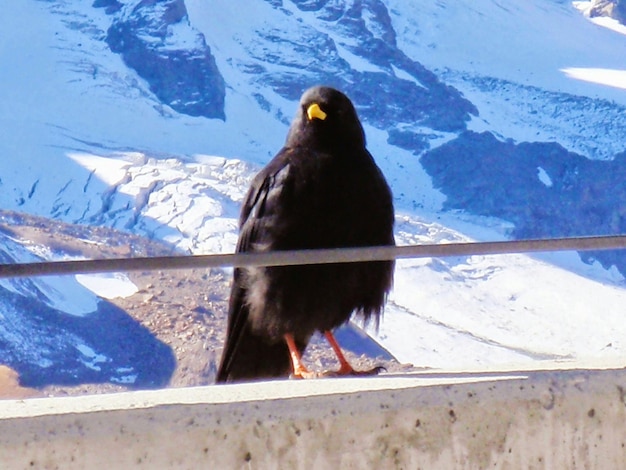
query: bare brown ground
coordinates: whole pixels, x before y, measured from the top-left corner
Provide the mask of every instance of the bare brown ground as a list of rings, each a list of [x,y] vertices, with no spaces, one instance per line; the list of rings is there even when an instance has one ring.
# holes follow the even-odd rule
[[[158,339],[172,348],[177,360],[177,366],[168,387],[182,387],[208,385],[213,383],[224,339],[227,320],[227,307],[231,275],[220,269],[190,269],[186,270],[166,270],[126,273],[139,289],[132,297],[110,300],[152,332]],[[90,258],[109,258],[168,255],[173,254],[172,249],[163,243],[109,228],[67,224],[22,214],[0,212],[6,221],[0,227],[19,238],[50,247],[54,252]],[[0,366],[0,398],[19,398],[29,396],[57,396],[115,392],[128,389],[118,384],[86,384],[70,387],[51,385],[35,390],[20,387],[17,374],[6,366]],[[307,350],[304,361],[314,370],[334,369],[337,365],[333,353],[323,339],[315,337]],[[356,368],[369,369],[381,365],[391,372],[410,369],[411,365],[402,365],[394,361],[355,355],[347,351],[347,357]]]

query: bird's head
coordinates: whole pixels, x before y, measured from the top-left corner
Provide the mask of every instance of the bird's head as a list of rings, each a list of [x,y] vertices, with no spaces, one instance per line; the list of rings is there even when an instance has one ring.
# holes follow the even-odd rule
[[[365,147],[365,136],[354,106],[348,97],[339,91],[330,87],[316,86],[308,90],[302,95],[296,115],[291,125],[287,140],[287,146],[305,146],[324,151],[341,148],[346,146],[353,147]]]

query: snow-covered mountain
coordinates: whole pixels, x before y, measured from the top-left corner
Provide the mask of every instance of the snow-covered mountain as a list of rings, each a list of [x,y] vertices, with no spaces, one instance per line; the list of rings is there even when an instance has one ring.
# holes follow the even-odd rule
[[[237,210],[252,174],[280,148],[301,92],[318,82],[341,88],[352,98],[365,125],[369,146],[395,192],[398,244],[527,237],[621,233],[626,229],[626,60],[626,27],[609,18],[588,18],[592,3],[551,0],[405,2],[396,0],[248,0],[241,2],[194,0],[128,1],[24,0],[0,18],[0,74],[0,208],[81,224],[109,226],[164,241],[186,253],[232,252],[235,243]],[[463,366],[543,359],[622,356],[626,350],[622,312],[626,256],[617,252],[578,256],[574,254],[487,256],[398,262],[395,288],[377,338],[401,360],[425,366]],[[97,316],[105,303],[74,279],[4,280],[0,285],[2,351],[19,351],[25,336],[42,337],[25,319],[35,310],[52,312],[59,318]],[[34,344],[21,356],[5,354],[5,362],[23,372],[68,357],[63,352]],[[104,345],[85,335],[67,341],[82,358],[101,355],[117,370],[129,371]],[[0,256],[8,262],[32,260],[32,245],[0,233]],[[89,378],[87,365],[82,372],[63,366],[52,381],[63,383],[62,375]],[[49,292],[73,292],[68,301]],[[41,259],[57,256],[38,248]]]

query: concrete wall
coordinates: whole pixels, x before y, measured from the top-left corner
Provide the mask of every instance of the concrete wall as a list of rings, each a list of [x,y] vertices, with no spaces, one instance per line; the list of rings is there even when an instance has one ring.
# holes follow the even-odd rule
[[[462,373],[425,373],[406,376],[305,381],[286,381],[118,394],[98,396],[0,401],[0,465],[1,469],[50,468],[160,468],[193,469],[202,468],[361,469],[365,468],[438,469],[626,469],[626,374],[623,370],[581,369]]]

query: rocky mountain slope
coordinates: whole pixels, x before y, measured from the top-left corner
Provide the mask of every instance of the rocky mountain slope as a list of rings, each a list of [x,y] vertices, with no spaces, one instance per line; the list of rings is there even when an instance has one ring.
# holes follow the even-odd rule
[[[0,398],[27,396],[61,396],[69,394],[102,393],[141,388],[180,387],[213,384],[224,340],[230,277],[228,271],[205,269],[181,270],[142,271],[127,273],[130,280],[138,289],[131,295],[98,300],[96,310],[83,316],[69,315],[54,308],[43,306],[41,300],[24,295],[3,298],[0,355],[17,373],[0,368]],[[57,255],[91,258],[110,258],[171,255],[173,249],[162,243],[112,229],[55,222],[33,216],[2,211],[0,215],[2,236],[37,247],[48,247]],[[351,328],[340,330],[339,337],[347,348],[347,354],[353,363],[364,368],[382,365],[390,372],[409,369],[410,365],[401,365],[384,350]],[[337,366],[332,352],[321,337],[316,337],[307,351],[306,360],[318,370],[331,370]]]

